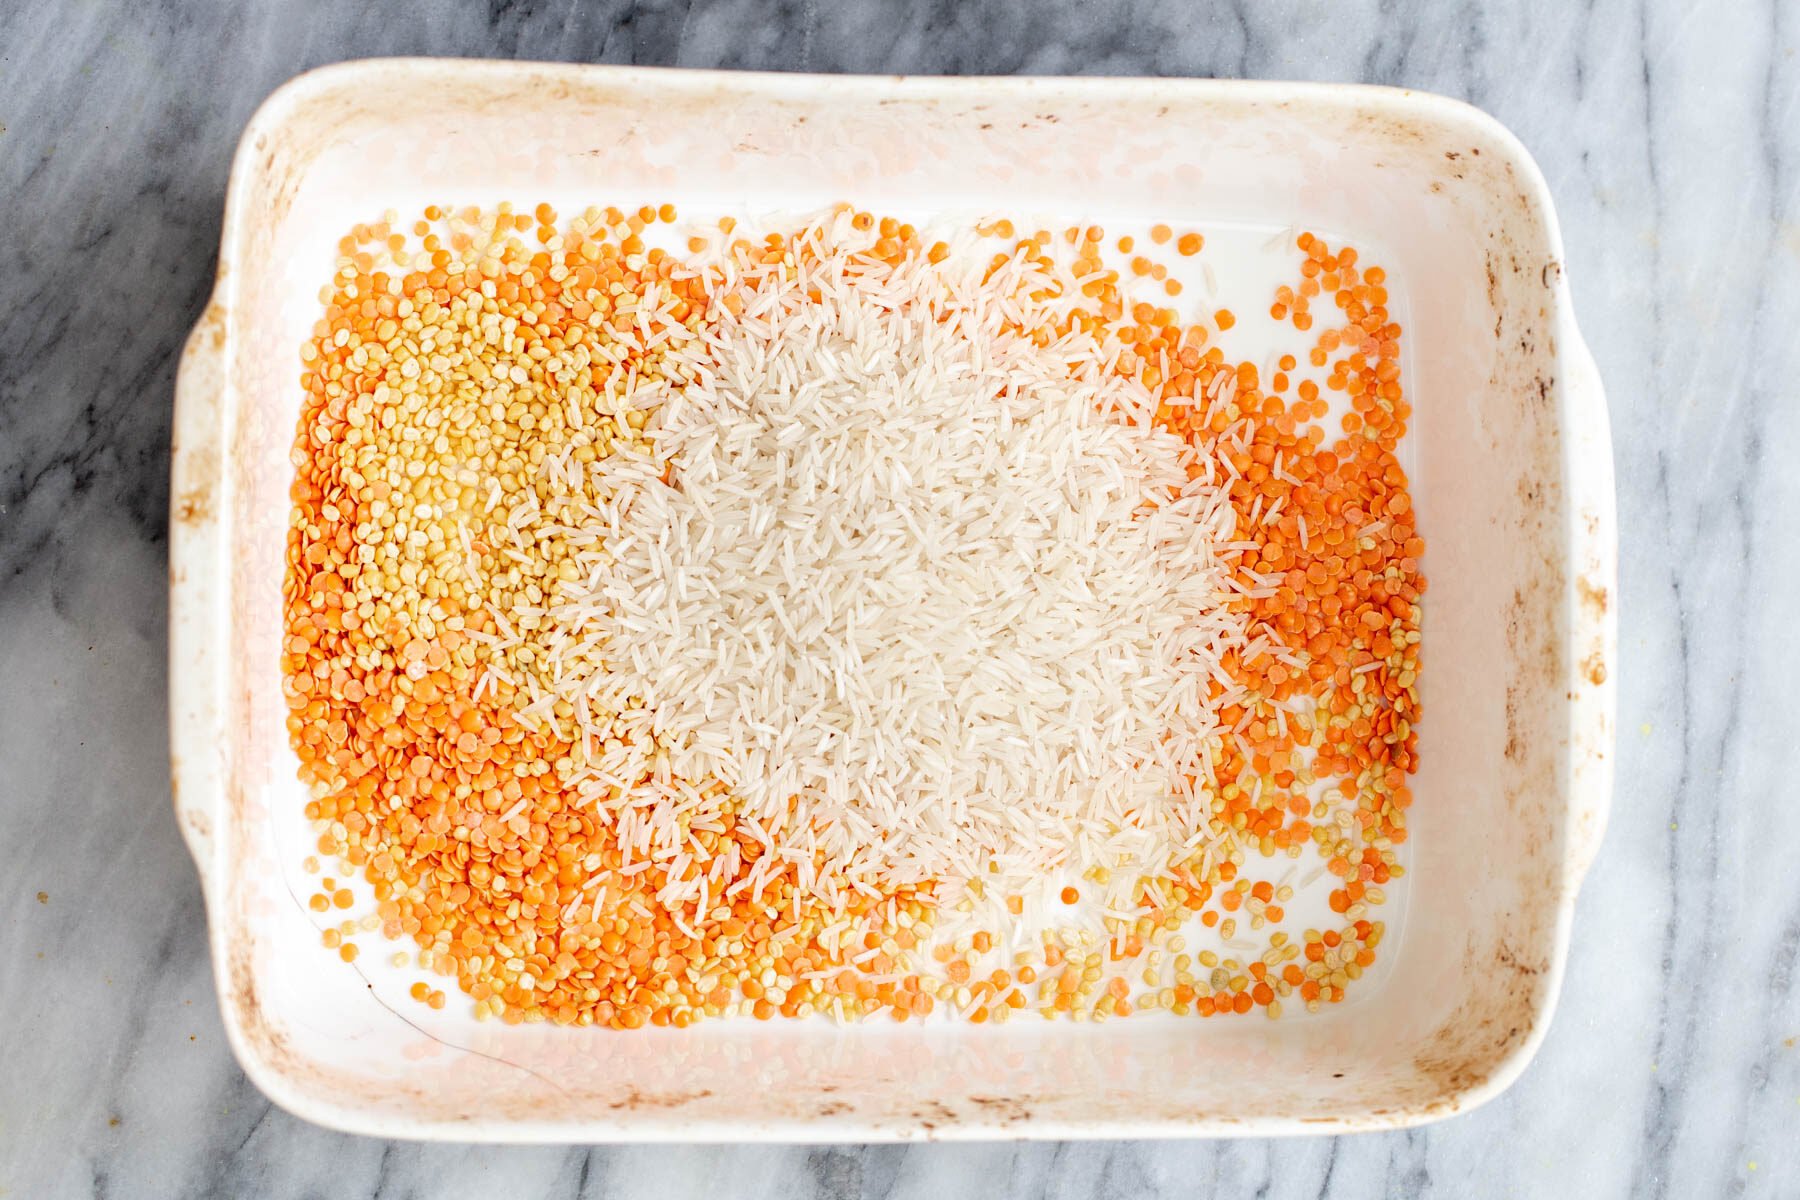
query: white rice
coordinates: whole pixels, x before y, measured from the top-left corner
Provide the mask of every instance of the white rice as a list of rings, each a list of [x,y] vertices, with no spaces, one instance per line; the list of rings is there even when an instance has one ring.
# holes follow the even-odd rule
[[[654,457],[619,452],[590,466],[599,485],[569,537],[581,576],[546,618],[556,688],[536,703],[572,705],[579,730],[573,781],[616,830],[630,862],[688,866],[691,830],[737,820],[769,847],[737,886],[757,890],[780,868],[826,899],[923,882],[981,879],[1001,889],[1101,863],[1156,871],[1206,824],[1207,806],[1195,798],[1219,737],[1212,691],[1225,654],[1244,647],[1243,620],[1224,607],[1234,518],[1216,466],[1149,420],[1155,398],[1106,368],[1117,352],[1076,334],[1041,347],[1009,323],[1009,314],[1038,325],[1058,303],[1026,299],[1050,281],[1015,261],[992,281],[964,257],[873,269],[844,216],[817,238],[816,255],[783,267],[720,265],[718,284],[744,301],[741,316],[722,310],[676,364],[686,387],[658,388]],[[705,872],[674,870],[659,899],[673,907],[699,900],[724,864]]]

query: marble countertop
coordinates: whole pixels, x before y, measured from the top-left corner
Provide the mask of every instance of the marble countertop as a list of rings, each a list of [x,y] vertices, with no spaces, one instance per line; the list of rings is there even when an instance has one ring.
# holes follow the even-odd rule
[[[1800,10],[1788,0],[1543,0],[1498,5],[1322,0],[1234,3],[672,0],[484,4],[78,0],[0,5],[0,712],[0,1197],[851,1195],[1633,1196],[1793,1195],[1800,1191],[1799,809],[1786,794],[1800,764],[1780,682],[1800,661],[1793,597],[1800,592],[1800,337]],[[1411,1133],[1279,1141],[875,1147],[495,1148],[387,1143],[324,1132],[271,1107],[232,1062],[217,1016],[198,880],[171,815],[166,771],[166,518],[171,392],[177,352],[211,285],[229,155],[253,107],[284,79],[318,63],[375,54],[428,54],[839,71],[1208,75],[1382,82],[1446,93],[1478,103],[1516,131],[1541,163],[1559,207],[1580,318],[1610,392],[1621,519],[1620,769],[1610,832],[1582,895],[1562,1004],[1543,1050],[1515,1088],[1476,1113]]]

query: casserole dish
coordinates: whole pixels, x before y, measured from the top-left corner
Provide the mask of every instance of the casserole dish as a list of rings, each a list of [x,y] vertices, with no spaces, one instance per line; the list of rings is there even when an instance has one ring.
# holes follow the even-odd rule
[[[1545,182],[1517,141],[1482,113],[1441,98],[1383,89],[1197,81],[814,77],[399,59],[329,67],[288,83],[250,121],[231,173],[216,290],[186,349],[177,386],[171,525],[172,750],[176,808],[204,883],[221,1005],[233,1047],[252,1079],[283,1107],[325,1124],[375,1135],[525,1141],[1232,1135],[1354,1130],[1416,1124],[1481,1103],[1517,1077],[1546,1031],[1567,952],[1574,897],[1603,829],[1611,782],[1615,526],[1605,399],[1575,323]],[[714,1022],[630,1033],[483,1024],[453,1014],[403,1015],[377,962],[351,970],[321,952],[296,876],[307,837],[280,684],[281,590],[299,360],[339,233],[388,207],[407,213],[427,203],[572,201],[677,203],[686,211],[806,210],[842,200],[909,214],[1032,209],[1078,221],[1317,229],[1366,247],[1408,297],[1412,494],[1428,549],[1422,769],[1413,782],[1408,898],[1382,974],[1326,1013],[1265,1022],[1206,1023],[1158,1017],[1092,1026],[1021,1022],[1006,1026]]]

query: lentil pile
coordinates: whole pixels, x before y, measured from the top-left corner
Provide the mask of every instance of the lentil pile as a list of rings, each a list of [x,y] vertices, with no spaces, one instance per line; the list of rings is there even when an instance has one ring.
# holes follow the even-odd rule
[[[849,208],[757,228],[679,222],[673,206],[524,212],[503,205],[388,215],[345,236],[303,364],[285,598],[284,686],[317,852],[306,860],[324,945],[349,962],[379,932],[419,1003],[445,1009],[453,983],[480,1019],[636,1028],[724,1016],[920,1019],[938,1011],[980,1024],[1023,1014],[1101,1021],[1146,1011],[1210,1017],[1335,1004],[1376,959],[1388,888],[1400,879],[1417,743],[1422,549],[1398,452],[1410,413],[1384,271],[1307,232],[1287,241],[1294,271],[1267,308],[1292,349],[1259,364],[1230,357],[1234,312],[1182,304],[1182,259],[1205,265],[1205,238],[1159,225],[1139,239],[1090,226],[1022,231],[1006,218],[940,233]],[[1313,928],[1289,917],[1309,888],[1325,893]]]

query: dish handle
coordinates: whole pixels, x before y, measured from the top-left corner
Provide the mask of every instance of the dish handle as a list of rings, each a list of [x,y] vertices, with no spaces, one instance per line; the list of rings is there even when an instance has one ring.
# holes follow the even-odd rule
[[[224,708],[228,623],[221,607],[226,588],[225,486],[227,322],[224,306],[216,293],[186,342],[176,377],[171,455],[169,566],[170,741],[173,802],[180,828],[199,869],[203,887],[209,894],[217,872],[215,866],[226,784]]]
[[[1567,878],[1577,884],[1592,863],[1602,841],[1611,805],[1614,772],[1617,640],[1617,523],[1613,460],[1607,405],[1599,370],[1572,317],[1566,315],[1558,336],[1564,364],[1562,399],[1571,529],[1570,631],[1571,635],[1570,786],[1573,824],[1566,852]]]

